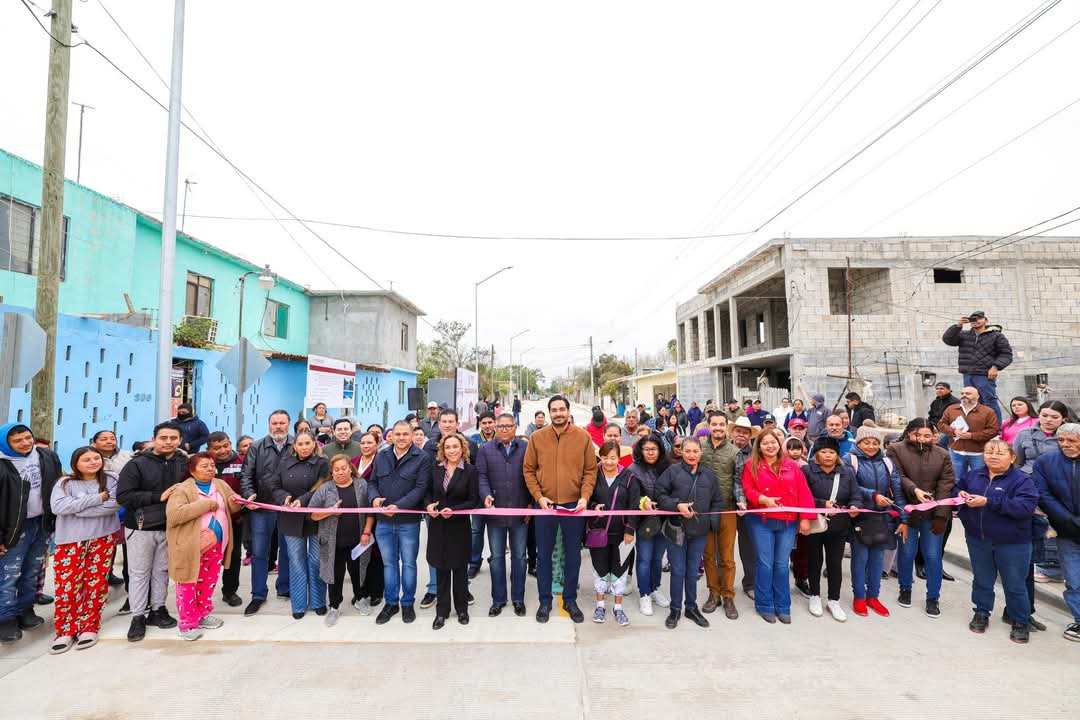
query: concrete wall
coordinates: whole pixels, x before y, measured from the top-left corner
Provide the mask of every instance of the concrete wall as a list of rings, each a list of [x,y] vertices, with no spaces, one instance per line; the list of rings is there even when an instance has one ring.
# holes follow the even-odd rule
[[[363,364],[375,364],[412,369],[416,368],[417,316],[391,298],[381,295],[320,295],[311,298],[309,332],[309,345],[311,353]],[[409,333],[407,350],[401,350],[401,323],[407,324]]]

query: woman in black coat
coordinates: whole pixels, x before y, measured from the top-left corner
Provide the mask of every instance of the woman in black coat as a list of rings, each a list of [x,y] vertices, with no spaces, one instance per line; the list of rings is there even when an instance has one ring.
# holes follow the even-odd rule
[[[605,600],[608,591],[614,596],[613,617],[620,626],[628,626],[629,619],[623,610],[622,601],[627,589],[629,570],[634,560],[633,549],[623,561],[620,551],[620,544],[630,546],[634,539],[634,527],[628,516],[618,515],[596,518],[589,524],[588,540],[593,534],[605,536],[603,545],[587,542],[591,557],[597,606],[593,616],[593,622],[602,623],[606,618]],[[634,510],[638,508],[641,495],[638,483],[629,470],[619,469],[620,447],[619,442],[604,442],[599,451],[600,460],[595,487],[587,507],[593,510]]]
[[[319,576],[319,554],[317,525],[307,513],[279,512],[278,531],[285,543],[289,559],[289,587],[293,618],[301,619],[309,608],[321,616],[326,614],[326,586]],[[297,507],[308,506],[317,484],[330,475],[328,460],[320,454],[313,433],[302,430],[296,437],[291,448],[282,458],[277,472],[272,479],[272,494],[276,504]]]
[[[451,609],[451,593],[460,625],[469,623],[467,598],[468,592],[467,564],[470,558],[472,533],[470,518],[466,515],[454,515],[454,511],[475,509],[480,506],[478,471],[470,462],[468,443],[460,433],[443,436],[439,443],[426,508],[432,519],[429,524],[426,560],[436,571],[437,590],[436,617],[432,625],[435,630],[443,627]]]

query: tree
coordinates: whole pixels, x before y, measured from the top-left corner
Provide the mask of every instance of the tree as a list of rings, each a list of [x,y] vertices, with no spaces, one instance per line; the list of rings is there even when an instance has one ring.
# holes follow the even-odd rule
[[[468,367],[473,365],[475,361],[475,350],[462,344],[463,339],[471,327],[471,324],[457,321],[451,321],[439,320],[434,328],[436,337],[431,346],[431,354],[436,364],[440,366],[446,371],[453,371],[460,367]]]
[[[667,346],[667,350],[672,362],[676,363],[678,362],[677,351],[677,342],[675,338],[668,340]]]

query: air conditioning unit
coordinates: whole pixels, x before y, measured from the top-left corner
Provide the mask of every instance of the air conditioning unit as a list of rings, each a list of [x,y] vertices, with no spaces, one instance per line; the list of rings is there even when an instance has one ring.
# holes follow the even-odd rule
[[[198,316],[184,315],[180,323],[194,330],[200,338],[209,343],[216,343],[216,335],[218,328],[218,320],[213,318]]]

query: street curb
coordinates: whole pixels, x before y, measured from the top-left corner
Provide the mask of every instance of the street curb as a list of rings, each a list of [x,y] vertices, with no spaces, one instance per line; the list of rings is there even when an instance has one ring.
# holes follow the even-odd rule
[[[1035,594],[1038,602],[1052,606],[1065,613],[1071,616],[1071,612],[1064,601],[1064,599],[1060,592],[1055,593],[1043,588],[1039,583],[1035,583]],[[968,556],[946,550],[944,554],[946,559],[966,569],[970,572],[971,568],[970,560]]]

